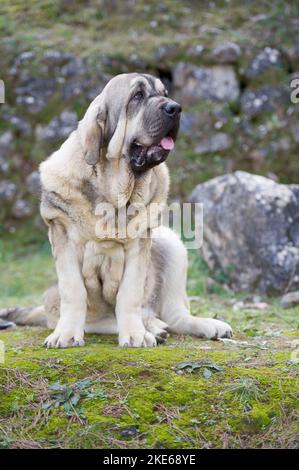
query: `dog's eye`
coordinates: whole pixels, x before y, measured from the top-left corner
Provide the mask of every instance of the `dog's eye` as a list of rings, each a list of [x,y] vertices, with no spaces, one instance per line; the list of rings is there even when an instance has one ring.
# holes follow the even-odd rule
[[[144,95],[145,94],[141,91],[138,91],[133,97],[134,100],[139,101],[142,99],[143,99]]]

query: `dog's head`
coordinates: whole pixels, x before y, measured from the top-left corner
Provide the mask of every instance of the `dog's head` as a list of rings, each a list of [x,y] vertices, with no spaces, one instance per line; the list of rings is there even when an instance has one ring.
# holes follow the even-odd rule
[[[119,75],[110,80],[100,95],[92,102],[79,126],[80,137],[87,163],[94,165],[98,162],[102,148],[105,153],[105,157],[111,159],[126,158],[134,173],[141,173],[163,162],[174,147],[174,143],[178,132],[181,109],[180,105],[167,97],[167,91],[160,80],[150,75],[132,73]]]

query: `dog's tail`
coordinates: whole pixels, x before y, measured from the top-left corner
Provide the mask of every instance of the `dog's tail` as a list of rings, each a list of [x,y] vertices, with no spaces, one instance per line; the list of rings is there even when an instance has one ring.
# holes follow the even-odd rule
[[[44,306],[41,306],[35,307],[21,307],[23,308],[16,307],[4,308],[0,309],[0,329],[4,329],[11,328],[17,325],[39,326],[46,327],[47,325],[47,318]]]

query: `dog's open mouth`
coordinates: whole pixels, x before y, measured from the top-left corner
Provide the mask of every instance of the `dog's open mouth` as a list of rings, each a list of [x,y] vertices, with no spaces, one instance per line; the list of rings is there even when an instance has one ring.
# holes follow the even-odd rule
[[[130,162],[132,169],[136,172],[142,172],[155,166],[165,161],[170,151],[174,148],[175,144],[173,137],[167,135],[161,139],[159,143],[149,146],[144,146],[135,140],[132,143],[130,147]]]

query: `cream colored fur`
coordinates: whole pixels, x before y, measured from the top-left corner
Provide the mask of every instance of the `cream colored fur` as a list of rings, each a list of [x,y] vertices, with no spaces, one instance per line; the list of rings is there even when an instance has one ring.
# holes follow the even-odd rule
[[[78,127],[58,150],[40,165],[42,191],[41,214],[49,229],[49,238],[56,263],[58,286],[46,292],[43,314],[47,319],[48,327],[55,328],[45,341],[47,347],[83,346],[85,333],[118,333],[120,346],[136,347],[153,346],[167,337],[166,330],[180,334],[192,334],[199,337],[212,338],[231,335],[231,329],[226,323],[216,320],[191,316],[186,291],[187,255],[184,246],[175,233],[165,227],[158,227],[159,207],[149,228],[147,216],[153,202],[166,204],[170,179],[165,162],[136,177],[128,165],[127,144],[142,121],[142,109],[134,116],[127,117],[127,100],[137,81],[144,80],[144,87],[148,86],[147,80],[137,74],[119,75],[111,80],[101,94],[92,102]],[[131,218],[127,228],[137,222],[140,228],[139,235],[120,239],[116,236],[107,237],[112,221],[108,215],[97,214],[96,205],[110,203],[116,208],[142,203],[143,207],[135,217]],[[116,128],[109,142],[104,143],[109,113],[116,105],[119,110]],[[157,94],[164,93],[164,85],[156,79],[155,86]],[[146,232],[155,236],[141,237]],[[86,186],[90,194],[86,196]]]

